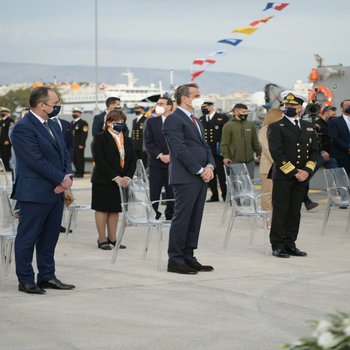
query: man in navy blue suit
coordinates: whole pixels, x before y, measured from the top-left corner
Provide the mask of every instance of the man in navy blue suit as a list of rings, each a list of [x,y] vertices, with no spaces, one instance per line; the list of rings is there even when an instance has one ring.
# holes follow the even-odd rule
[[[59,99],[54,90],[46,87],[39,87],[32,91],[29,102],[31,109],[29,113],[17,123],[12,132],[12,140],[17,162],[16,168],[17,170],[15,182],[12,194],[12,198],[17,200],[20,208],[19,222],[15,244],[16,273],[19,281],[19,290],[31,294],[44,294],[46,288],[67,290],[73,289],[74,285],[62,283],[55,275],[55,267],[54,254],[59,235],[64,203],[64,191],[72,187],[70,157],[61,132],[58,125],[49,119],[60,112]],[[34,248],[36,249],[36,257],[38,272],[36,284],[32,263]]]
[[[332,118],[328,125],[329,132],[332,141],[331,145],[330,156],[336,159],[339,167],[343,167],[350,177],[350,98],[341,102],[341,107],[343,114],[335,118]]]
[[[161,191],[164,185],[166,195],[166,199],[170,200],[174,198],[172,186],[169,183],[168,171],[169,159],[169,150],[164,136],[162,132],[162,126],[167,116],[171,113],[173,106],[173,101],[167,96],[159,98],[155,111],[157,117],[149,118],[145,124],[144,133],[143,137],[146,150],[148,154],[148,164],[150,188],[150,197],[151,201],[156,201],[160,199]],[[173,201],[167,201],[166,204],[165,216],[166,220],[171,220],[173,215],[174,205]],[[162,214],[158,209],[159,207],[159,202],[153,203],[153,205],[156,215],[156,219],[160,218]]]
[[[184,274],[195,274],[199,271],[212,271],[214,267],[200,264],[194,255],[194,251],[197,247],[204,206],[207,192],[207,183],[212,179],[215,162],[210,149],[205,140],[204,129],[201,122],[194,116],[195,110],[200,110],[203,101],[200,97],[200,93],[198,85],[192,83],[179,86],[175,92],[175,97],[178,108],[164,120],[163,131],[170,151],[169,176],[169,183],[173,185],[175,202],[174,207],[174,214],[170,230],[168,253],[168,272]]]

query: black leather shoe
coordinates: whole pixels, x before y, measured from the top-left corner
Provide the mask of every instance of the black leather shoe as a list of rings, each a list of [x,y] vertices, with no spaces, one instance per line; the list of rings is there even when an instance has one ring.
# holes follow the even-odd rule
[[[116,241],[112,241],[109,239],[108,238],[108,243],[114,246],[116,245]],[[121,244],[120,243],[119,249],[126,249],[126,246]]]
[[[66,228],[62,226],[60,228],[60,233],[65,233],[66,232]],[[69,233],[72,233],[72,231],[70,228]]]
[[[173,217],[174,216],[166,216],[166,219],[167,221],[171,221]]]
[[[273,256],[281,258],[289,258],[289,256],[288,252],[284,249],[281,249],[280,248],[273,250],[272,253]]]
[[[156,219],[157,220],[161,217],[162,213],[158,211],[159,212],[156,212],[155,220]]]
[[[308,200],[304,202],[305,207],[307,211],[309,211],[317,207],[318,207],[319,204],[315,202],[310,201],[312,200]]]
[[[19,283],[18,288],[18,290],[29,294],[44,294],[47,292],[41,288],[36,284],[33,282],[28,282],[26,283]]]
[[[97,239],[98,248],[102,250],[110,250],[112,249],[109,242],[107,241],[99,242]]]
[[[219,200],[218,196],[212,196],[207,200],[205,201],[207,202],[219,202]]]
[[[188,274],[193,275],[198,273],[198,271],[194,268],[186,264],[170,264],[169,262],[167,269],[168,272],[172,272],[182,274]]]
[[[307,254],[307,253],[302,251],[295,247],[296,248],[292,248],[286,249],[286,251],[289,255],[294,256],[306,256]]]
[[[187,263],[187,265],[197,270],[198,271],[207,272],[212,271],[215,269],[212,266],[208,265],[203,265],[201,264],[197,261],[193,262]]]
[[[75,288],[75,286],[70,284],[66,284],[62,282],[56,278],[55,278],[48,281],[38,281],[37,284],[40,288],[45,289],[51,289],[66,290],[70,290]]]

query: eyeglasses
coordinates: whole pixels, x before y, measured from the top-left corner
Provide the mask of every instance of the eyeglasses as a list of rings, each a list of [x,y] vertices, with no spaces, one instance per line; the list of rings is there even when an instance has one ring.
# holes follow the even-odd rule
[[[52,108],[54,108],[60,106],[60,104],[59,103],[54,105],[55,106],[51,106],[50,104],[44,102],[44,104]]]

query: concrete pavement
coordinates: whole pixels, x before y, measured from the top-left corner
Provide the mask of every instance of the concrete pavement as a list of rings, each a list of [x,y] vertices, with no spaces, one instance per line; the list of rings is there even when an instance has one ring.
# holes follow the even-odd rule
[[[0,293],[0,349],[23,350],[38,349],[103,349],[144,350],[213,349],[266,350],[279,349],[281,343],[294,341],[303,336],[311,335],[311,329],[306,321],[321,317],[336,310],[349,311],[350,266],[349,262],[350,234],[345,232],[347,210],[336,209],[332,210],[326,235],[321,238],[320,233],[327,195],[323,191],[311,194],[312,199],[321,203],[319,207],[310,212],[303,211],[298,247],[308,252],[309,256],[280,259],[264,254],[264,242],[262,229],[257,229],[252,247],[249,246],[249,219],[238,218],[231,235],[227,250],[222,250],[226,226],[220,225],[223,202],[206,204],[197,257],[201,263],[214,265],[214,272],[204,272],[194,276],[180,275],[166,272],[167,231],[164,236],[163,259],[163,272],[157,272],[157,247],[154,235],[146,261],[140,260],[146,232],[141,228],[127,228],[124,242],[128,249],[120,251],[116,266],[111,265],[112,252],[99,250],[96,243],[97,236],[93,211],[81,212],[78,216],[78,230],[67,238],[63,234],[59,241],[56,253],[57,276],[64,282],[77,284],[74,291],[47,290],[47,295],[29,295],[17,291],[17,284],[13,265],[4,291]],[[75,191],[79,204],[88,204],[90,200],[90,190]],[[75,187],[88,188],[90,182],[86,179],[75,180]]]

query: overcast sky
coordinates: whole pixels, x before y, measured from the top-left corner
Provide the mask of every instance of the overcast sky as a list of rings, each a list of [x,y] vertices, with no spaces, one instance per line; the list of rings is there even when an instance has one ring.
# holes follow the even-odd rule
[[[287,86],[292,86],[297,79],[307,80],[308,74],[315,65],[313,54],[317,53],[324,57],[326,64],[350,64],[349,24],[350,20],[350,0],[290,0],[290,5],[280,12],[272,10],[262,11],[268,1],[261,0],[98,0],[99,46],[98,56],[100,66],[118,66],[175,69],[189,69],[194,58],[203,58],[213,51],[227,49],[230,53],[219,60],[210,70],[215,71],[240,73],[258,77]],[[0,26],[0,61],[63,65],[94,65],[94,22],[95,0],[62,0],[58,1],[36,0],[0,0],[1,17]],[[232,30],[237,27],[246,26],[251,22],[274,14],[273,20],[259,26],[259,30],[252,35],[232,34]],[[236,47],[216,43],[222,38],[239,38],[245,40]]]

